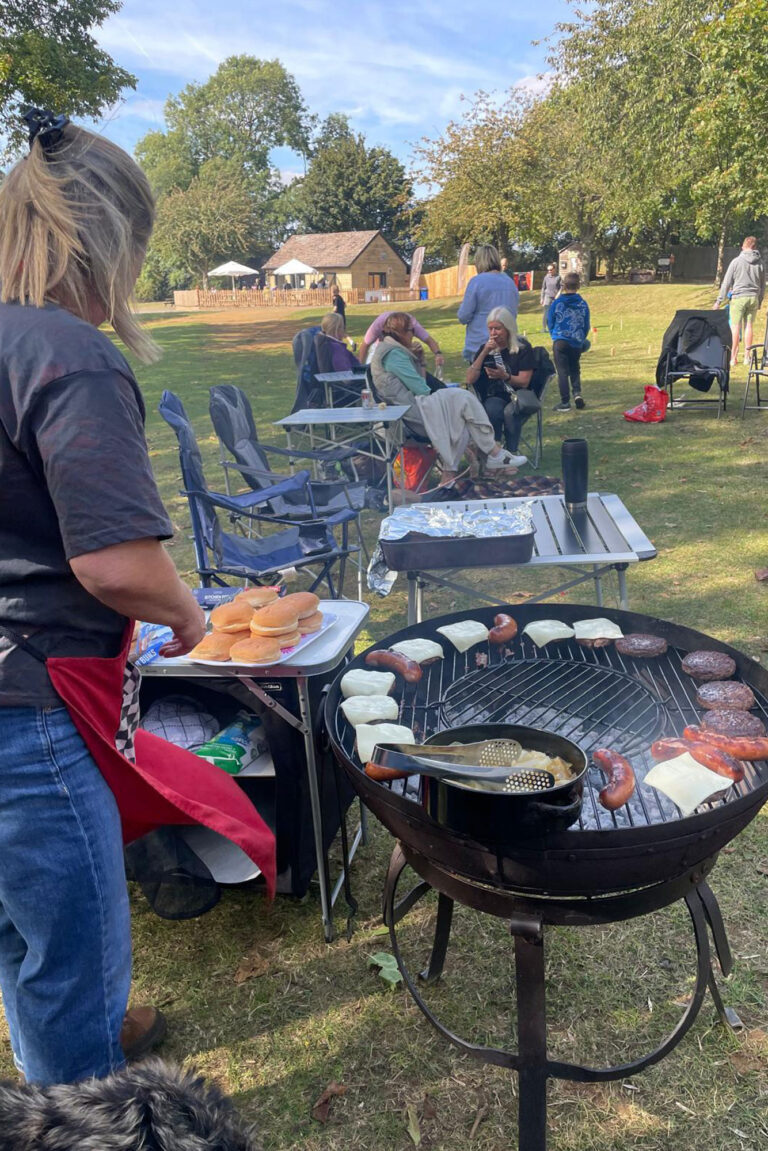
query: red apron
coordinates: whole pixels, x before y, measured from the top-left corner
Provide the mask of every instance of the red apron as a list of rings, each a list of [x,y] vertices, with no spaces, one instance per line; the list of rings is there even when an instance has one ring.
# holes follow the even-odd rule
[[[270,898],[274,896],[276,871],[275,836],[231,776],[205,760],[140,729],[136,733],[134,747],[135,763],[120,753],[114,744],[121,717],[123,678],[131,632],[129,628],[122,652],[113,658],[75,657],[47,657],[46,666],[52,683],[117,801],[126,844],[161,825],[198,823],[210,828],[237,844],[262,871]]]

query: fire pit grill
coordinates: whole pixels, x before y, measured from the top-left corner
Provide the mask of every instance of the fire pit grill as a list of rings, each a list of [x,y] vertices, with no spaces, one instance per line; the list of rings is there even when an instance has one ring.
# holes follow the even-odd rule
[[[437,825],[397,784],[391,788],[367,779],[354,752],[354,731],[341,714],[338,679],[331,689],[326,707],[327,724],[337,756],[361,796],[393,834],[438,863],[470,879],[530,892],[594,896],[669,879],[719,850],[745,826],[768,797],[768,763],[746,764],[745,779],[686,819],[668,798],[641,782],[653,764],[648,747],[655,738],[680,734],[686,725],[700,722],[702,713],[695,700],[697,684],[680,670],[681,660],[689,650],[708,649],[728,652],[737,662],[737,677],[751,686],[757,701],[756,713],[768,722],[768,672],[747,656],[696,631],[636,613],[569,604],[508,607],[520,626],[517,639],[501,650],[485,643],[459,654],[436,627],[472,617],[490,625],[497,609],[482,608],[426,621],[398,632],[376,647],[416,637],[440,641],[446,658],[425,667],[423,679],[400,694],[399,722],[411,727],[420,741],[440,730],[471,723],[506,722],[550,729],[579,743],[588,754],[597,746],[610,746],[630,758],[639,784],[629,805],[611,813],[596,801],[606,777],[590,766],[580,821],[570,829],[503,849],[475,842]],[[521,632],[528,622],[555,617],[567,623],[599,614],[615,621],[625,633],[644,632],[664,637],[670,646],[664,657],[636,660],[619,654],[614,645],[589,650],[570,640],[538,648]],[[349,667],[366,667],[361,655]]]
[[[389,786],[369,780],[354,752],[354,731],[341,714],[340,676],[331,686],[326,703],[326,724],[336,756],[359,795],[399,841],[392,855],[384,891],[384,915],[399,968],[415,1003],[440,1033],[473,1059],[518,1071],[519,1079],[519,1151],[546,1151],[546,1088],[548,1077],[593,1083],[624,1079],[663,1059],[692,1027],[708,988],[723,1022],[740,1027],[738,1016],[722,1002],[710,958],[710,931],[723,975],[731,973],[732,959],[718,903],[705,881],[721,848],[751,821],[768,797],[768,763],[745,764],[745,779],[686,818],[665,796],[642,783],[652,763],[648,749],[655,737],[682,733],[684,727],[702,718],[695,700],[696,684],[680,670],[686,652],[703,649],[727,652],[736,662],[738,678],[754,690],[757,713],[768,721],[768,672],[747,656],[696,631],[636,613],[576,605],[535,605],[507,608],[521,631],[528,622],[554,617],[568,623],[595,616],[609,617],[627,632],[651,633],[667,640],[670,650],[662,657],[640,661],[621,656],[613,646],[588,650],[570,641],[538,649],[521,633],[502,651],[483,644],[459,655],[436,627],[472,618],[491,626],[498,607],[460,613],[414,625],[375,645],[382,648],[403,639],[429,638],[442,644],[446,658],[427,667],[420,683],[400,689],[399,718],[421,741],[440,730],[475,723],[517,723],[552,730],[579,743],[587,753],[604,744],[630,757],[639,783],[630,804],[611,814],[596,801],[605,779],[594,767],[588,772],[580,821],[566,830],[499,846],[470,839],[436,823],[399,783]],[[693,994],[674,1031],[647,1056],[618,1066],[597,1068],[551,1060],[547,1054],[544,959],[544,926],[610,923],[643,915],[684,899],[696,937],[697,967]],[[460,1038],[443,1025],[420,994],[419,979],[430,983],[442,974],[449,943],[454,902],[507,919],[514,942],[519,1048],[516,1052],[482,1046]],[[399,948],[397,925],[432,887],[439,893],[432,952],[417,980],[406,967]],[[422,880],[399,900],[396,888],[407,864]],[[365,667],[363,655],[345,668]]]

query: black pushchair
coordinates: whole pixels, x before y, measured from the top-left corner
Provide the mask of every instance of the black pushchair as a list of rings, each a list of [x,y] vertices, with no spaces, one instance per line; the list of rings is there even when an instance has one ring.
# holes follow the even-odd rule
[[[726,408],[729,382],[732,339],[727,312],[716,310],[678,310],[664,335],[661,352],[656,371],[656,383],[668,390],[671,408],[717,404],[717,418]],[[687,395],[674,400],[674,386],[685,381],[693,391],[699,393],[698,397]],[[715,395],[704,397],[714,387]]]

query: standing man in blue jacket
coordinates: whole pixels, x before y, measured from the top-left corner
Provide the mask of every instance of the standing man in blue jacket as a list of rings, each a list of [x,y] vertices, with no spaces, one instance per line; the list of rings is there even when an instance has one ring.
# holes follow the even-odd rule
[[[570,272],[563,277],[561,295],[551,303],[547,316],[547,324],[553,343],[553,354],[561,398],[554,411],[570,411],[570,392],[572,391],[576,409],[582,409],[586,406],[581,391],[580,358],[585,348],[590,327],[590,314],[588,305],[579,293],[580,281],[578,273]]]

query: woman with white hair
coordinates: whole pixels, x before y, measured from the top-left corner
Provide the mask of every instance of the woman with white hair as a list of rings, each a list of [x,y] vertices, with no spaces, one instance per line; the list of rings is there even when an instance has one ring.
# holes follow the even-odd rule
[[[493,308],[504,307],[516,317],[519,305],[519,292],[513,280],[502,271],[501,260],[498,250],[492,244],[479,245],[474,254],[474,261],[477,274],[468,281],[464,297],[458,311],[459,322],[467,326],[463,356],[469,365],[473,362],[475,351],[486,338],[486,324],[489,313]]]
[[[491,310],[487,319],[488,339],[475,354],[467,372],[466,383],[474,388],[490,419],[497,439],[504,440],[509,451],[516,454],[523,424],[528,417],[540,408],[540,401],[530,387],[535,366],[533,350],[530,344],[518,336],[516,319],[507,308],[498,307]],[[525,456],[515,456],[518,466],[527,461]]]
[[[443,465],[443,484],[456,478],[462,457],[471,445],[485,457],[485,469],[490,472],[516,467],[515,458],[495,441],[492,426],[484,409],[476,396],[459,387],[443,387],[431,392],[423,365],[413,351],[413,319],[409,314],[393,312],[388,317],[371,362],[371,375],[377,397],[391,405],[407,405],[409,409],[402,423],[411,435],[430,441],[440,457]]]

